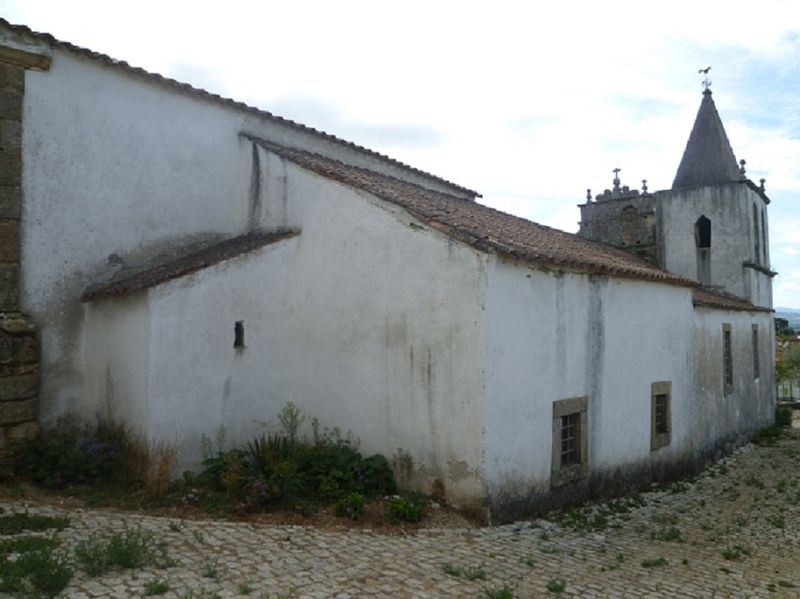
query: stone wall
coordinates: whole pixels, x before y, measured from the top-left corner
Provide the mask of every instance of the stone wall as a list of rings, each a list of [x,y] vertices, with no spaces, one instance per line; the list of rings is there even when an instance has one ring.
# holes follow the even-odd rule
[[[20,312],[19,299],[20,269],[20,234],[22,155],[21,149],[22,111],[25,77],[25,70],[23,66],[0,62],[0,479],[9,474],[14,450],[38,435],[37,411],[39,379],[39,348],[35,325],[30,318]]]

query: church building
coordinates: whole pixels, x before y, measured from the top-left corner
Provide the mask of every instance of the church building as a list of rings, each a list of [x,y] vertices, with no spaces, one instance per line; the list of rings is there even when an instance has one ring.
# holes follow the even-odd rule
[[[56,426],[63,415],[121,420],[150,440],[176,444],[182,469],[198,465],[201,437],[224,429],[231,444],[245,444],[290,401],[325,426],[353,432],[363,453],[379,452],[408,466],[398,471],[402,486],[435,495],[490,522],[501,522],[564,502],[622,492],[693,473],[774,420],[773,334],[766,192],[737,163],[709,91],[705,94],[671,190],[635,192],[620,184],[582,204],[578,236],[485,207],[478,193],[331,135],[0,19],[0,462],[18,445]]]

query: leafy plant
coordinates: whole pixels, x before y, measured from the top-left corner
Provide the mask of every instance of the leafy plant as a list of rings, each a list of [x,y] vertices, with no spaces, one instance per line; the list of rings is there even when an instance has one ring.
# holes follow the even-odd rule
[[[752,555],[752,551],[745,546],[734,544],[736,545],[729,546],[722,550],[721,554],[724,559],[729,560],[738,560],[743,558],[743,557]]]
[[[566,582],[562,579],[550,579],[547,584],[546,587],[549,592],[555,593],[559,593],[563,592],[566,588]]]
[[[73,576],[73,571],[68,561],[64,555],[45,549],[37,549],[20,553],[16,560],[0,559],[0,592],[4,592],[22,596],[33,596],[42,595],[48,597],[52,597],[60,593],[69,583]]]
[[[649,568],[662,567],[668,565],[668,561],[662,557],[652,559],[646,559],[641,562],[641,566],[644,568]]]
[[[74,551],[76,559],[82,570],[91,576],[99,576],[114,568],[133,569],[148,565],[153,565],[157,567],[167,567],[175,564],[164,552],[163,547],[159,547],[155,542],[152,533],[140,530],[120,532],[106,538],[93,537],[77,544]]]
[[[145,596],[164,595],[169,589],[169,584],[165,579],[153,578],[153,579],[146,581],[144,587],[144,592]]]
[[[416,522],[420,521],[422,517],[423,499],[412,496],[410,497],[395,497],[390,500],[389,507],[389,513],[392,519],[411,522]]]
[[[347,517],[356,520],[363,514],[364,508],[364,496],[359,493],[352,493],[336,502],[335,508],[335,514],[340,517]]]
[[[483,597],[486,599],[513,599],[513,587],[511,587],[506,584],[501,587],[493,589],[484,589]]]

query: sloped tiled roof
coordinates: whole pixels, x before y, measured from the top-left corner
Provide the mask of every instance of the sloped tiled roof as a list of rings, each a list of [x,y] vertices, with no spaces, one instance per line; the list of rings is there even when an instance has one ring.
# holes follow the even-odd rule
[[[693,302],[694,306],[728,310],[756,312],[772,312],[772,309],[765,307],[757,306],[745,300],[717,292],[702,287],[693,288]]]
[[[698,113],[671,189],[678,189],[736,181],[742,178],[735,157],[716,108],[710,90],[705,90]]]
[[[52,46],[78,54],[114,67],[177,91],[197,96],[207,100],[253,114],[259,117],[285,125],[317,136],[376,158],[394,166],[401,167],[422,176],[476,197],[482,197],[479,193],[417,168],[410,166],[388,156],[333,135],[243,103],[146,70],[129,64],[125,61],[115,59],[107,55],[57,39],[49,33],[36,32],[26,26],[14,24],[0,17],[0,27],[4,27],[19,34],[43,41]]]
[[[432,227],[479,250],[529,262],[533,264],[553,269],[613,275],[620,277],[658,281],[685,286],[695,286],[695,282],[664,271],[639,258],[605,244],[589,240],[487,207],[481,204],[446,194],[437,192],[365,169],[348,165],[313,153],[283,147],[250,137],[266,149],[300,166],[323,176],[366,191],[382,199],[402,207],[417,218]]]
[[[220,262],[227,260],[276,242],[298,235],[298,231],[265,232],[252,233],[227,239],[209,246],[199,248],[174,258],[163,260],[158,259],[141,267],[123,270],[110,280],[100,285],[91,287],[81,296],[81,301],[87,302],[105,298],[122,296],[149,288],[173,279],[178,278]]]

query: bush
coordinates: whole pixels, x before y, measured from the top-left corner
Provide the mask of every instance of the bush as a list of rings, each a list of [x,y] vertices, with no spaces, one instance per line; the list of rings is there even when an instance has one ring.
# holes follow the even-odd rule
[[[411,522],[416,522],[420,521],[422,516],[423,500],[417,497],[395,497],[390,501],[389,508],[390,515],[393,519]]]
[[[791,426],[792,420],[792,408],[788,405],[776,405],[775,420],[775,426],[780,427],[787,427]]]
[[[30,477],[39,486],[51,489],[58,489],[73,484],[93,483],[99,480],[116,481],[127,481],[140,475],[147,462],[147,448],[142,449],[140,441],[132,436],[125,425],[109,420],[98,420],[94,429],[79,426],[73,418],[61,419],[56,429],[44,435],[22,450],[16,465],[17,474]]]
[[[335,505],[335,515],[341,517],[348,517],[354,520],[358,519],[363,514],[365,501],[364,496],[358,493],[352,493],[347,496],[339,500]]]
[[[272,504],[305,505],[310,501],[329,503],[351,498],[355,495],[366,497],[381,495],[395,490],[394,476],[386,459],[381,454],[363,458],[348,439],[343,439],[340,434],[315,435],[315,441],[298,440],[296,428],[290,426],[292,434],[277,434],[261,435],[250,441],[245,448],[205,453],[203,463],[204,468],[195,481],[215,491],[226,493],[230,499],[237,500],[240,512]],[[301,414],[293,412],[292,419],[302,421]]]

